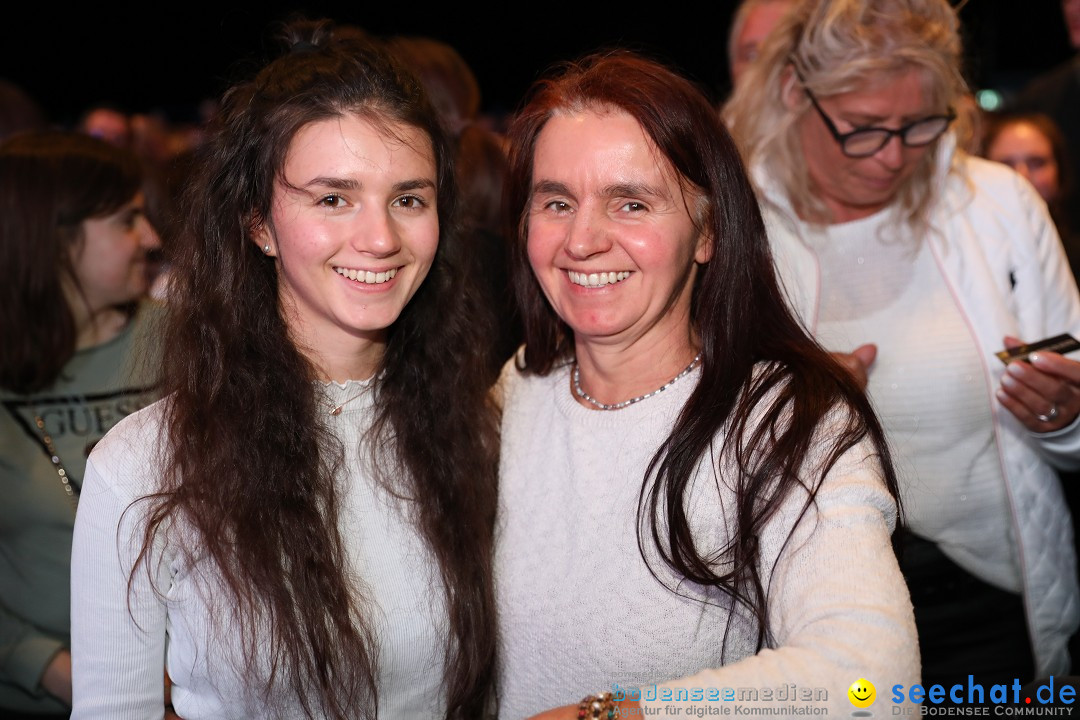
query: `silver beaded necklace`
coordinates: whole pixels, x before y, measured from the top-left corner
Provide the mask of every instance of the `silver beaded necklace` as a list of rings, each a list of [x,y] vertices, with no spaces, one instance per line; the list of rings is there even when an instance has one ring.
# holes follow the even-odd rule
[[[613,404],[609,404],[598,401],[583,390],[580,383],[580,368],[575,358],[572,371],[572,387],[575,394],[581,399],[598,409],[608,411],[620,410],[629,406],[650,398],[666,390],[679,380],[687,375],[697,367],[701,359],[701,355],[699,352],[690,363],[681,372],[668,382],[657,389],[646,394]]]

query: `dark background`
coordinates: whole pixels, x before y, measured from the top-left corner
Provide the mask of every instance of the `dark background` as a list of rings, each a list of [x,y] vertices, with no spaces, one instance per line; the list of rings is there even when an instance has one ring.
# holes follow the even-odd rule
[[[617,44],[643,50],[675,64],[720,100],[727,92],[726,35],[736,0],[723,0],[703,5],[646,0],[646,5],[592,4],[579,1],[559,4],[476,5],[449,2],[432,7],[408,4],[268,2],[261,5],[192,3],[155,6],[87,3],[78,7],[39,2],[0,11],[0,75],[20,85],[44,106],[53,122],[71,124],[86,106],[105,101],[132,112],[162,111],[173,120],[192,120],[200,100],[213,97],[272,55],[271,26],[295,11],[357,25],[377,35],[424,35],[442,39],[457,48],[479,77],[486,112],[498,114],[512,110],[536,75],[553,62],[568,59],[601,46]],[[1007,93],[1071,55],[1058,0],[971,0],[960,10],[968,53],[967,74],[973,88],[997,88]]]

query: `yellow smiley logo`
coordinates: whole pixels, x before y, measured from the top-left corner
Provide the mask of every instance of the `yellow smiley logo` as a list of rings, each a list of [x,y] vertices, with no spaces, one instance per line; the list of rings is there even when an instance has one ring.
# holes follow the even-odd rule
[[[862,708],[866,708],[873,704],[876,698],[876,691],[874,685],[864,678],[860,678],[848,688],[848,696],[850,701],[855,707]]]

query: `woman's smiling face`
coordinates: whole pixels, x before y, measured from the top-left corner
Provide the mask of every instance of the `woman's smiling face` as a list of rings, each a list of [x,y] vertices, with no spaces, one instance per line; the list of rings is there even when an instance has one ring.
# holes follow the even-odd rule
[[[690,320],[690,302],[697,264],[708,260],[709,246],[690,213],[698,200],[683,189],[671,164],[663,157],[635,119],[620,110],[591,110],[555,115],[545,125],[535,144],[531,199],[528,211],[528,256],[533,270],[553,310],[574,330],[576,342],[632,343],[648,335],[663,335],[675,331],[685,336]]]
[[[383,341],[386,332],[421,285],[433,262],[440,235],[436,198],[437,176],[431,139],[420,129],[392,121],[376,125],[359,115],[349,114],[305,125],[292,139],[281,176],[275,184],[269,220],[256,229],[253,239],[277,259],[279,301],[294,341],[317,354],[345,354],[366,343]]]

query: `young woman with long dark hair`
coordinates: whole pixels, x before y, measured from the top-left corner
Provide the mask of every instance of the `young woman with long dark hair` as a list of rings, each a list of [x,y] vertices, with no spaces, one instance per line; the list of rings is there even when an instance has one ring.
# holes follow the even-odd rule
[[[831,714],[851,712],[846,690],[859,677],[908,685],[918,677],[918,656],[910,602],[889,541],[898,516],[895,478],[879,424],[865,399],[842,368],[815,344],[789,312],[775,276],[762,218],[737,151],[706,98],[688,81],[660,65],[629,53],[592,55],[538,85],[511,127],[509,205],[517,225],[514,268],[528,344],[502,376],[505,393],[496,575],[501,628],[501,712],[516,719],[556,706],[546,718],[612,717],[616,709],[654,701],[718,706],[725,688],[754,688],[754,703],[782,715],[807,697],[761,697],[756,691],[795,684]]]
[[[76,717],[133,717],[161,706],[160,660],[166,657],[175,710],[181,717],[476,718],[489,706],[495,647],[490,559],[495,497],[497,416],[484,387],[482,357],[473,351],[487,328],[459,257],[450,152],[431,108],[415,80],[353,32],[336,35],[328,22],[292,24],[288,52],[227,93],[187,201],[186,228],[174,256],[163,400],[117,428],[90,458],[85,505],[76,527],[73,643]]]
[[[34,131],[10,137],[0,147],[0,261],[6,280],[0,284],[0,404],[0,483],[5,497],[0,516],[0,716],[67,717],[71,697],[69,565],[72,535],[87,453],[116,422],[153,399],[153,354],[158,308],[140,301],[147,291],[146,255],[158,240],[144,213],[141,170],[135,156],[85,135],[54,131]]]

